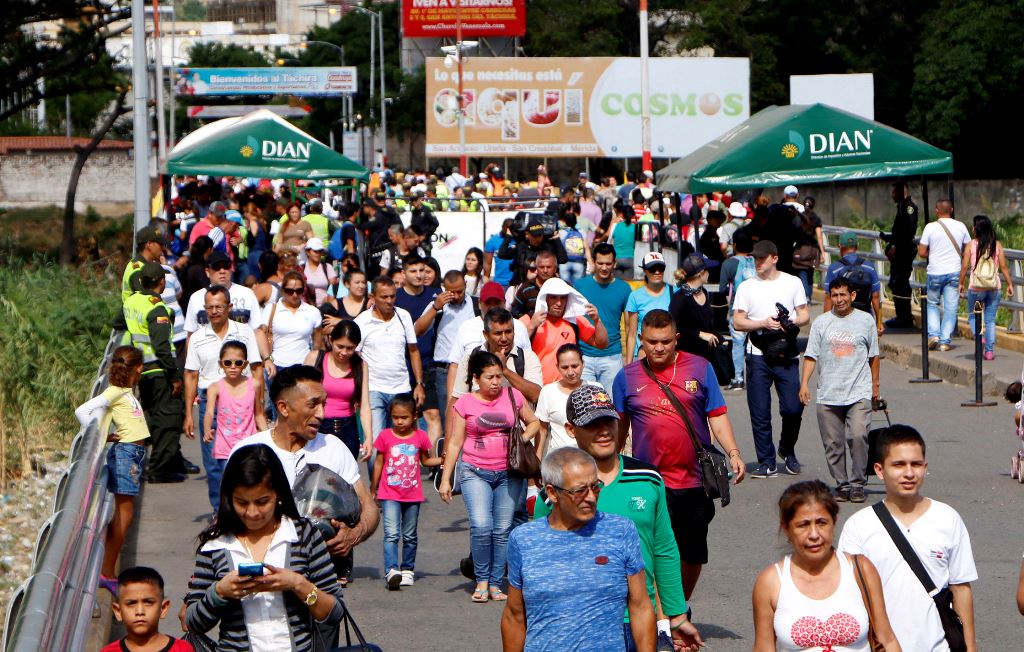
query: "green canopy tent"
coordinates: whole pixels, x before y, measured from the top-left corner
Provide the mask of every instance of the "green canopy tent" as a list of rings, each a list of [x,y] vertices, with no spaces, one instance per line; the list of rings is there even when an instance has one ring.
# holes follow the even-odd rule
[[[367,169],[325,145],[270,111],[261,109],[240,117],[218,120],[202,127],[182,139],[170,153],[166,164],[168,174],[204,174],[216,176],[226,176],[315,180],[344,179],[369,180],[369,173]]]
[[[823,104],[768,107],[738,126],[685,157],[676,161],[657,172],[657,186],[662,190],[691,193],[762,188],[772,186],[872,179],[876,178],[953,173],[952,155],[891,127]]]

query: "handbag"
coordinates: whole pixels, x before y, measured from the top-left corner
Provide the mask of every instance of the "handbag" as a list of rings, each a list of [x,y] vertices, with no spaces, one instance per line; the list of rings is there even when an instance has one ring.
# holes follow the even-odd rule
[[[820,257],[820,250],[817,244],[804,243],[798,246],[794,251],[792,257],[792,268],[798,270],[808,270],[813,269],[818,265]]]
[[[344,615],[340,624],[343,628],[345,633],[345,646],[334,648],[329,652],[382,652],[382,648],[376,644],[368,643],[361,631],[356,624],[347,606],[343,604],[344,611]],[[356,639],[356,645],[352,641],[352,634],[354,634]]]
[[[855,578],[868,614],[868,641],[870,648],[873,652],[884,652],[884,645],[878,640],[873,623],[873,613],[871,600],[863,576],[859,561],[860,555],[852,555],[856,574]]]
[[[723,508],[731,502],[730,489],[730,470],[726,456],[712,445],[706,445],[699,441],[688,415],[678,398],[667,386],[658,379],[645,358],[642,363],[642,367],[650,378],[658,385],[680,416],[694,448],[701,474],[702,482],[705,493],[709,499],[719,499]]]
[[[461,468],[457,460],[452,472],[450,482],[452,496],[462,494],[461,487]],[[434,488],[439,494],[443,473],[439,467],[434,474],[432,480]],[[436,456],[441,457],[445,450],[445,437],[441,436],[437,441],[435,447],[435,452]]]
[[[506,459],[508,471],[526,478],[533,478],[538,476],[540,471],[540,462],[538,457],[535,442],[523,440],[524,429],[517,410],[513,392],[511,386],[507,390],[513,412],[512,416],[514,424],[509,434]]]
[[[187,631],[180,639],[191,645],[195,652],[216,652],[218,644],[205,634],[191,631]]]
[[[945,636],[951,652],[966,652],[967,648],[962,623],[952,604],[952,593],[948,586],[936,592],[936,586],[907,539],[902,533],[893,516],[881,501],[872,506],[874,511],[899,551],[926,591],[935,603]]]

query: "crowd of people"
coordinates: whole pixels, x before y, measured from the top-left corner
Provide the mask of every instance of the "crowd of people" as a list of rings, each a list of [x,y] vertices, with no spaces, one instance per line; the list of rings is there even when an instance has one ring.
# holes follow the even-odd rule
[[[75,412],[83,424],[97,417],[113,423],[107,464],[115,506],[99,581],[114,594],[120,620],[135,608],[124,649],[188,649],[156,630],[166,607],[160,574],[146,567],[115,572],[141,483],[177,483],[201,469],[181,455],[181,434],[199,441],[212,517],[200,533],[182,620],[194,642],[217,626],[217,650],[317,650],[336,641],[355,552],[383,524],[384,585],[391,591],[415,587],[419,514],[431,479],[445,504],[461,493],[469,524],[469,554],[461,564],[474,603],[504,602],[500,636],[505,650],[695,650],[704,645],[688,604],[711,557],[707,532],[716,510],[707,467],[713,450],[730,482],[802,474],[797,448],[804,407],[814,401],[832,487],[818,480],[793,483],[779,498],[779,522],[793,552],[761,574],[754,588],[755,650],[975,650],[971,583],[977,578],[967,530],[954,509],[920,494],[927,466],[924,440],[909,426],[892,426],[879,437],[874,465],[868,466],[870,412],[881,407],[877,338],[883,333],[878,275],[858,254],[856,234],[840,236],[840,257],[824,270],[825,312],[811,320],[814,272],[829,260],[813,200],[790,185],[776,201],[763,194],[671,196],[658,192],[649,173],[555,188],[542,168],[536,181],[515,189],[492,164],[474,182],[452,174],[380,175],[361,203],[298,197],[284,184],[265,180],[177,178],[173,220],[157,219],[137,233],[138,252],[124,271],[119,325],[126,333],[108,368],[109,388]],[[1000,298],[999,272],[1012,285],[989,219],[974,218],[974,240],[940,201],[915,253],[916,208],[897,183],[897,220],[889,240],[897,328],[910,325],[902,271],[916,252],[928,258],[929,332],[936,348],[948,347],[952,326],[936,305],[959,286],[988,311]],[[544,210],[505,224],[483,247],[468,250],[462,268],[442,269],[431,255],[437,222],[430,201],[482,202],[495,197],[532,200]],[[853,516],[835,541],[838,502],[863,503],[869,473],[885,481],[886,500]],[[725,395],[745,391],[755,451],[744,459]],[[636,255],[645,226],[671,224],[657,231],[655,249]],[[309,497],[325,481],[332,488],[329,506]],[[773,433],[772,386],[782,421],[777,444]],[[947,627],[949,612],[961,624],[962,648]],[[796,336],[807,325],[811,332],[802,357]],[[678,269],[668,279],[666,256],[678,256]]]

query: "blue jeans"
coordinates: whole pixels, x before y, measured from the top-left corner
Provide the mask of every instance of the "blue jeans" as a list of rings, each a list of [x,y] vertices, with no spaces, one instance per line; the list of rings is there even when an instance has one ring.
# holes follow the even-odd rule
[[[420,503],[412,503],[389,500],[382,500],[381,507],[384,533],[383,540],[383,552],[385,572],[393,569],[414,570],[417,547],[417,526]],[[400,536],[402,543],[402,561],[400,567],[398,560],[398,544]]]
[[[522,491],[523,479],[510,477],[507,471],[495,471],[482,469],[461,461],[461,488],[470,523],[471,547],[475,578],[478,583],[488,582],[490,586],[500,587],[506,567],[508,538],[516,505]]]
[[[756,451],[759,464],[774,465],[776,450],[772,439],[771,388],[774,383],[779,402],[783,425],[778,450],[781,455],[794,454],[803,407],[799,399],[799,360],[795,358],[786,365],[769,366],[760,355],[750,355],[746,357],[747,367],[746,393]]]
[[[220,488],[224,467],[226,460],[217,460],[213,455],[213,441],[205,442],[205,429],[204,425],[207,406],[207,389],[198,389],[199,435],[201,446],[203,466],[207,476],[208,498],[214,512],[218,512]],[[213,424],[214,430],[216,425],[216,418],[214,418]],[[191,410],[191,405],[186,408]]]
[[[559,274],[562,279],[571,285],[585,276],[586,272],[586,262],[568,262],[559,265]]]
[[[812,296],[813,281],[815,270],[813,269],[806,269],[796,270],[796,274],[801,281],[804,288],[806,297],[809,302]]]
[[[607,356],[583,356],[584,368],[582,372],[582,380],[596,382],[602,385],[611,397],[614,378],[623,367],[623,359],[620,353]]]
[[[983,308],[984,348],[986,352],[993,352],[996,338],[996,316],[1001,294],[1000,290],[977,291],[967,290],[967,311],[972,334],[976,336],[974,308],[976,302],[982,302]]]
[[[354,415],[349,417],[331,418],[325,418],[321,421],[319,432],[332,435],[338,438],[349,450],[355,459],[359,460],[360,436],[359,438],[358,416]]]
[[[744,331],[738,331],[734,328],[731,316],[729,322],[729,330],[732,341],[731,354],[734,367],[734,373],[733,382],[744,382],[745,351],[748,333]]]
[[[927,329],[929,339],[938,338],[939,344],[950,344],[952,335],[956,326],[959,306],[959,295],[958,291],[959,277],[958,273],[938,275],[927,275],[926,279],[927,293]],[[940,299],[942,304],[940,322]]]
[[[376,437],[383,429],[390,427],[390,410],[391,402],[397,394],[375,391],[370,390],[369,393],[369,398],[371,413],[371,431],[366,438],[366,443],[369,447],[371,452],[368,464],[372,476],[372,471],[376,458],[377,452],[373,447]]]
[[[448,398],[447,388],[448,372],[448,364],[443,362],[437,362],[430,371],[426,372],[434,374],[435,389],[438,408],[441,418],[442,434],[444,431]]]

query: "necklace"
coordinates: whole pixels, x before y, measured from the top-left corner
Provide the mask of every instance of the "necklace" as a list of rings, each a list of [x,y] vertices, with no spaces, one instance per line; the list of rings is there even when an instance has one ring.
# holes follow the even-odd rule
[[[244,536],[239,536],[238,539],[242,544],[243,547],[246,551],[252,561],[257,562],[256,557],[253,552],[251,547]],[[271,538],[275,535],[280,526],[281,522],[279,519],[274,529],[271,533]],[[258,561],[262,563],[266,556],[267,551],[264,551],[263,557]],[[263,539],[262,535],[259,539]]]

